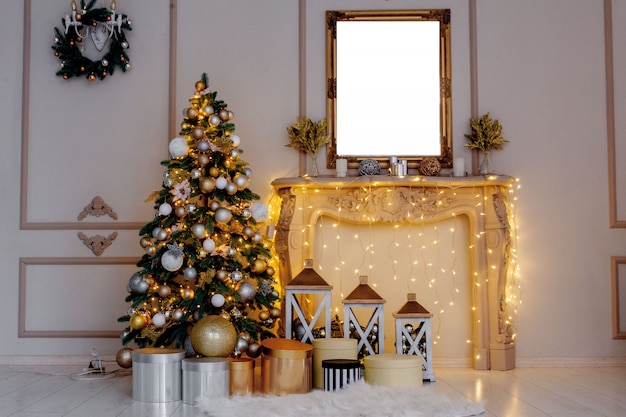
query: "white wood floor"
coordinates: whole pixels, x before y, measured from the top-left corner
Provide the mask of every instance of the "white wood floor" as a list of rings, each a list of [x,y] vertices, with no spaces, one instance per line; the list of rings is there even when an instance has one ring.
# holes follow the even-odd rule
[[[626,367],[541,367],[537,368],[519,368],[509,371],[477,371],[465,368],[435,368],[436,382],[426,382],[422,388],[454,398],[463,396],[474,401],[486,401],[485,417],[573,417],[577,416],[594,417],[601,416],[626,417]],[[132,400],[132,375],[117,375],[108,379],[96,380],[74,380],[69,375],[82,371],[82,366],[52,365],[0,365],[0,416],[27,417],[141,417],[197,417],[207,416],[191,406],[179,402],[156,404],[136,402]],[[252,409],[249,416],[255,416]]]

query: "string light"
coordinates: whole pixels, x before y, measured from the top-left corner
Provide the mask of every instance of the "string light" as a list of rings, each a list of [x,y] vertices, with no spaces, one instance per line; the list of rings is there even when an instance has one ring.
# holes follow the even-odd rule
[[[421,179],[412,183],[404,182],[398,186],[382,187],[374,181],[367,186],[349,187],[350,193],[361,193],[345,216],[346,206],[336,204],[335,213],[321,212],[315,209],[312,198],[328,187],[325,183],[317,187],[309,182],[318,180],[308,177],[306,186],[301,187],[302,199],[298,214],[306,223],[311,219],[317,220],[315,225],[303,224],[301,228],[303,251],[302,256],[316,258],[318,268],[325,271],[329,282],[338,283],[339,297],[333,297],[337,305],[344,295],[343,286],[357,282],[358,275],[368,275],[372,286],[390,292],[390,281],[405,285],[410,292],[417,292],[428,303],[428,297],[423,290],[415,291],[423,286],[432,293],[431,305],[436,306],[434,310],[437,323],[435,341],[441,339],[441,324],[446,310],[457,310],[465,305],[457,298],[462,294],[469,311],[478,312],[472,292],[480,290],[489,282],[486,270],[470,269],[470,260],[476,257],[476,251],[483,247],[490,262],[487,266],[488,271],[497,271],[499,266],[492,261],[500,255],[484,245],[488,234],[480,225],[488,215],[486,211],[487,203],[491,206],[491,185],[476,185],[471,193],[473,212],[479,225],[464,223],[472,218],[456,211],[445,212],[443,221],[440,213],[448,209],[447,199],[467,198],[465,193],[460,198],[456,188],[439,186],[434,190]],[[504,193],[506,213],[509,228],[505,231],[510,239],[502,267],[506,268],[504,325],[511,327],[513,339],[516,335],[515,318],[521,301],[520,268],[517,251],[518,229],[516,209],[518,183],[517,179]],[[408,188],[408,194],[417,196],[398,211],[394,200],[397,196],[398,187]],[[393,215],[393,222],[379,221],[375,206],[381,207]],[[349,180],[342,180],[341,184],[335,187],[336,195],[342,195],[344,186],[350,185]],[[473,314],[475,326],[482,325],[482,318]],[[431,213],[422,209],[431,204],[438,213]],[[463,338],[468,345],[473,343],[471,338]],[[341,309],[335,305],[333,311],[337,314]],[[383,241],[380,233],[392,240]],[[381,257],[379,247],[385,248]],[[314,235],[316,241],[308,241]],[[348,217],[351,222],[343,222]]]

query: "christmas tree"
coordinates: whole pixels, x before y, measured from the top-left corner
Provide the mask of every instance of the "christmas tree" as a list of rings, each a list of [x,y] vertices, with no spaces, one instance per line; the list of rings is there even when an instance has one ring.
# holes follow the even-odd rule
[[[131,304],[128,313],[118,320],[130,322],[121,335],[124,346],[133,340],[139,346],[186,348],[188,355],[221,356],[246,354],[252,358],[260,354],[259,343],[262,339],[275,336],[271,330],[281,314],[278,306],[279,294],[275,287],[274,269],[271,265],[271,243],[261,231],[269,210],[248,187],[251,170],[241,156],[240,139],[234,132],[233,114],[209,87],[207,75],[203,74],[185,111],[179,137],[173,138],[169,144],[170,159],[160,163],[167,167],[161,188],[147,199],[154,202],[155,217],[140,230],[140,243],[146,252],[137,265],[141,270],[132,275],[129,281],[127,302]],[[215,339],[215,333],[224,329],[224,321],[235,333],[233,345],[229,345],[229,331]],[[218,353],[209,345],[226,343],[227,351]],[[193,340],[201,327],[204,334]]]

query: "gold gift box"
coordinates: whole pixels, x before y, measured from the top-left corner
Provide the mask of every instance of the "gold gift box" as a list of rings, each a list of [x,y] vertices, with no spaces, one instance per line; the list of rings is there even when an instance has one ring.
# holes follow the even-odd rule
[[[261,389],[263,393],[269,394],[280,395],[306,393],[310,392],[312,388],[312,355],[313,347],[308,344],[294,340],[277,338],[266,339],[262,342]]]

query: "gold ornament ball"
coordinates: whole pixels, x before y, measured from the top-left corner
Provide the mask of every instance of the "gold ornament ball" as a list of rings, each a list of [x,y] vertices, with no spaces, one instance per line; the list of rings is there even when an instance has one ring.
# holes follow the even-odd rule
[[[181,298],[182,298],[185,300],[193,299],[195,295],[194,290],[190,288],[182,288],[180,291]]]
[[[198,81],[195,83],[195,87],[196,91],[201,91],[205,89],[206,88],[206,84],[202,81]]]
[[[146,317],[142,314],[136,313],[131,316],[130,321],[130,327],[134,329],[135,330],[139,330],[143,329],[146,325],[147,323]]]
[[[209,169],[209,175],[213,177],[217,177],[219,174],[219,169],[216,167],[214,166]]]
[[[216,186],[215,181],[213,178],[205,177],[200,180],[199,185],[200,188],[202,192],[207,193],[212,192],[215,188]]]
[[[235,328],[231,322],[218,315],[212,315],[204,317],[197,322],[193,328],[191,334],[191,342],[192,346],[196,352],[204,356],[213,357],[226,357],[233,353],[236,345],[238,336]]]
[[[260,312],[258,316],[260,321],[265,321],[270,318],[270,314],[268,311],[264,310]]]
[[[176,206],[174,210],[177,217],[181,217],[185,215],[185,208],[182,206]]]
[[[116,361],[119,366],[123,368],[131,368],[132,366],[132,351],[134,351],[130,348],[125,347],[119,350],[116,355]]]
[[[266,273],[270,276],[273,276],[275,274],[275,270],[272,266],[268,266],[266,269]]]
[[[256,259],[253,264],[252,269],[253,272],[256,273],[261,273],[265,271],[267,267],[267,265],[265,261],[260,259]]]
[[[210,158],[208,155],[204,154],[200,154],[198,157],[198,162],[201,166],[205,166],[206,165],[210,162]]]
[[[204,137],[204,131],[201,127],[197,127],[192,130],[192,137],[195,139],[200,139]]]
[[[191,119],[195,119],[198,115],[198,110],[193,107],[189,107],[186,112],[187,117]]]
[[[276,307],[272,307],[269,311],[271,317],[275,319],[280,318],[281,314],[281,310],[280,309]]]
[[[225,109],[221,109],[219,112],[219,116],[221,120],[225,121],[229,120],[229,114],[227,110]]]
[[[255,358],[259,356],[262,353],[261,346],[258,342],[254,341],[250,343],[249,343],[247,348],[246,353],[250,358]]]

